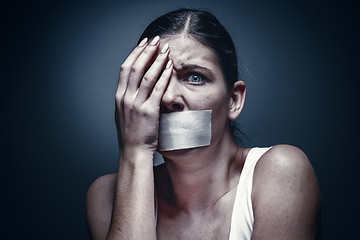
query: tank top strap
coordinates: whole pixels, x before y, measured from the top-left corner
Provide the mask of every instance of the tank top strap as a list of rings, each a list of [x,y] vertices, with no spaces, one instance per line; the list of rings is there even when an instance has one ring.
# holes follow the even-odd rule
[[[255,147],[250,150],[245,160],[245,162],[239,178],[239,182],[237,188],[234,203],[231,219],[231,224],[230,229],[229,240],[236,240],[240,239],[244,240],[251,239],[251,235],[252,233],[254,220],[252,204],[251,195],[252,191],[253,177],[254,170],[256,165],[258,161],[264,153],[272,147],[262,148]]]

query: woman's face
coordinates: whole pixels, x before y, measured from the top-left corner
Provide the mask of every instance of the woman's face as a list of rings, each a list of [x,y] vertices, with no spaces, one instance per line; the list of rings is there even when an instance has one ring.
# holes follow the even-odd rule
[[[222,71],[216,57],[215,53],[212,49],[205,46],[191,37],[180,35],[161,38],[160,42],[161,46],[168,42],[170,50],[169,59],[173,60],[173,72],[168,86],[162,99],[161,106],[161,112],[164,113],[179,111],[200,110],[212,110],[212,142],[220,137],[224,133],[228,120],[228,114],[230,103],[230,98]]]

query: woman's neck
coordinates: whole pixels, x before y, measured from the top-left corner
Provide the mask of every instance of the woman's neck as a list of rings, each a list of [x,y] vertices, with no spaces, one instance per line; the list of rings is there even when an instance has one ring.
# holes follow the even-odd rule
[[[231,136],[225,136],[217,142],[207,147],[199,148],[188,150],[181,150],[167,154],[171,159],[166,158],[166,164],[169,175],[171,179],[173,191],[173,203],[177,209],[187,212],[192,212],[203,211],[213,206],[224,194],[237,185],[238,177],[244,161],[243,153],[243,149],[238,147],[231,138]]]

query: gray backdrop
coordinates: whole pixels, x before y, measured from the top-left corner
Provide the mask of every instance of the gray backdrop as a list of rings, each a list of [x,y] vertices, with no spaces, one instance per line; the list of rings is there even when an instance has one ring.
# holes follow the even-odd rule
[[[358,28],[355,6],[349,1],[334,3],[327,1],[297,2],[285,1],[197,1],[193,0],[175,1],[136,1],[126,3],[119,1],[74,1],[48,2],[34,1],[7,3],[2,6],[2,81],[5,87],[1,87],[2,121],[1,161],[3,166],[1,199],[3,203],[1,213],[3,221],[1,234],[12,234],[12,239],[87,239],[85,216],[85,199],[88,186],[99,176],[116,171],[118,151],[114,120],[114,97],[120,64],[130,52],[142,31],[151,20],[167,11],[183,7],[200,7],[212,11],[225,26],[233,37],[243,69],[241,77],[247,83],[248,91],[245,109],[238,122],[249,139],[244,139],[244,146],[268,146],[280,143],[294,144],[304,150],[315,168],[322,190],[322,227],[323,239],[353,239],[358,230],[355,221],[358,211],[358,153],[359,114],[358,95]]]

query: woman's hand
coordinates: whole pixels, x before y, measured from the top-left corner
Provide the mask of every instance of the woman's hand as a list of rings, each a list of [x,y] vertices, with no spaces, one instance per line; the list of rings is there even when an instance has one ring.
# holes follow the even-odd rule
[[[169,81],[172,70],[172,62],[168,59],[169,49],[168,44],[165,44],[160,52],[158,51],[159,47],[159,37],[157,36],[148,44],[146,38],[136,47],[121,66],[118,86],[115,99],[116,99],[116,119],[120,151],[126,151],[130,154],[140,151],[155,153],[158,142],[158,136],[160,105],[161,100]],[[157,52],[159,52],[154,62],[152,62]],[[150,68],[146,72],[146,68],[151,64]]]

